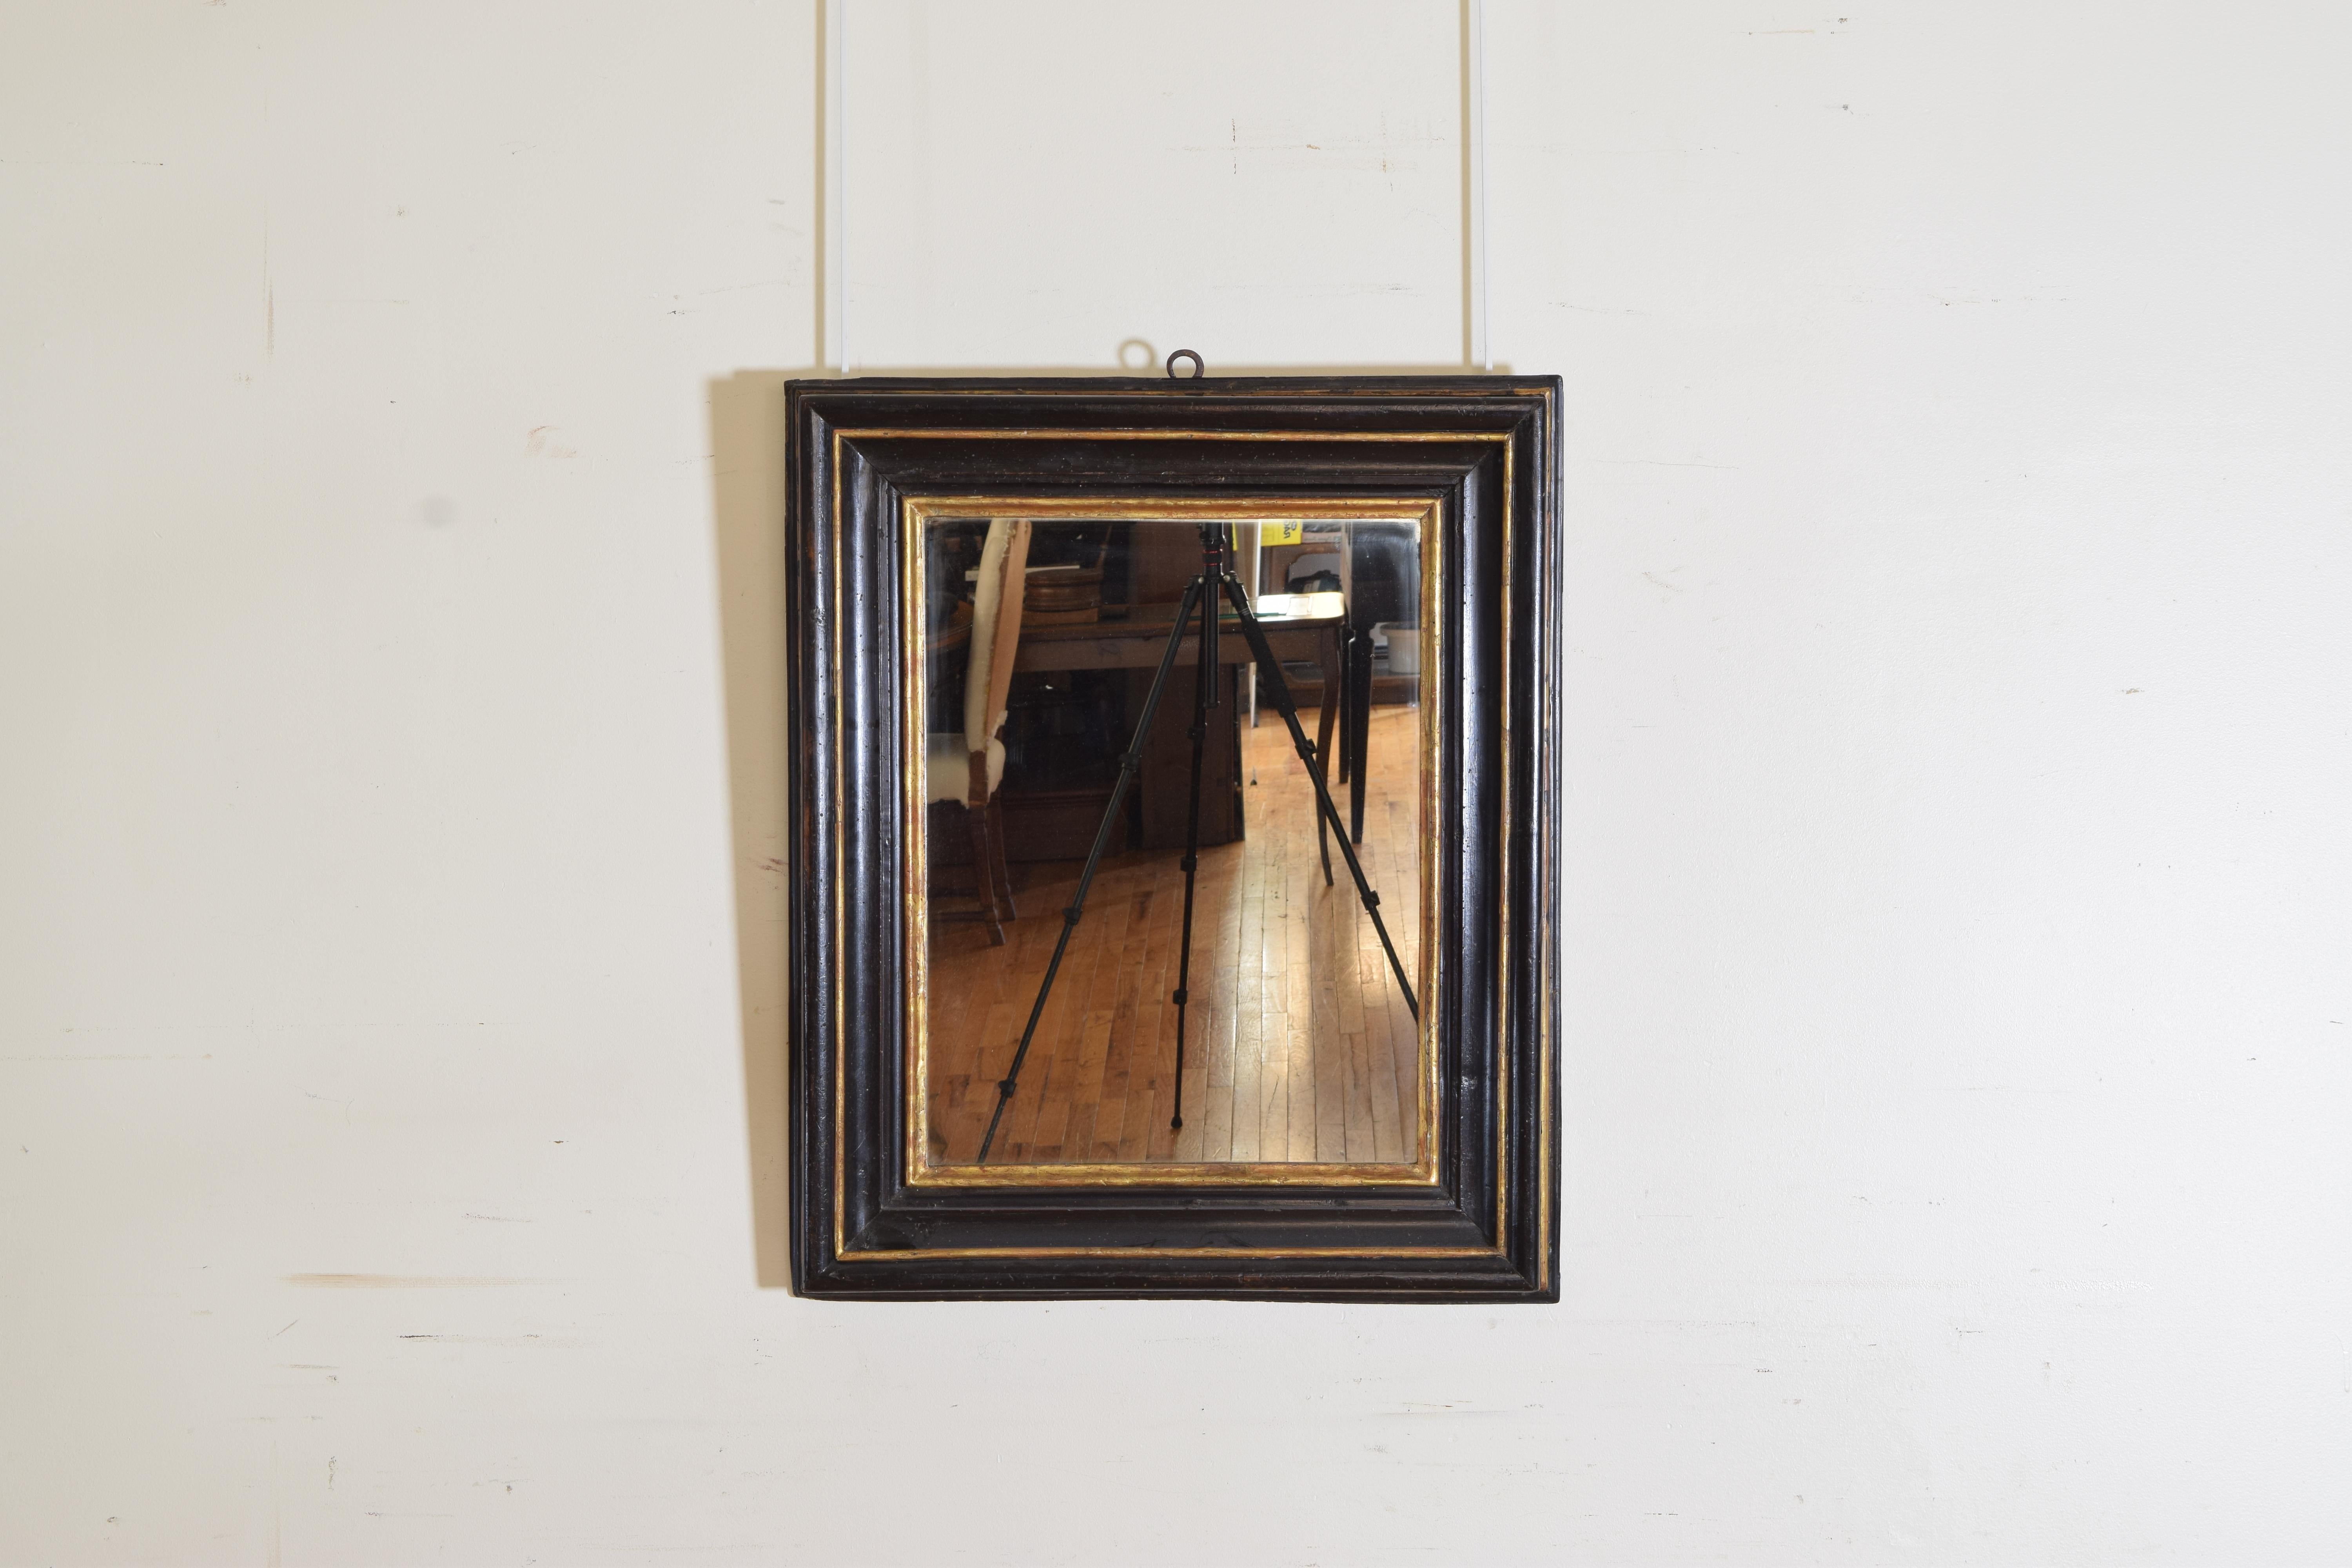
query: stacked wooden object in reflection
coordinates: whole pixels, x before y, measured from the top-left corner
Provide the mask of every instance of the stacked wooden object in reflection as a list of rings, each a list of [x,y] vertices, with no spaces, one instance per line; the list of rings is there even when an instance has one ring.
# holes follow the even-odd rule
[[[1029,567],[1026,573],[1026,617],[1032,626],[1089,624],[1101,620],[1103,572],[1100,565],[1057,564]]]

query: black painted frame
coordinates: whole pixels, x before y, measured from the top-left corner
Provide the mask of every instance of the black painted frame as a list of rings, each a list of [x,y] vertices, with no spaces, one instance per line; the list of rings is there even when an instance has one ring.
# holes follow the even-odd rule
[[[1559,479],[1558,377],[1435,376],[1145,380],[850,379],[789,383],[788,586],[791,726],[793,1282],[804,1296],[860,1299],[1156,1297],[1545,1302],[1558,1300],[1557,893]],[[1181,497],[1411,495],[1440,502],[1439,604],[1439,924],[1437,1181],[1423,1185],[914,1186],[904,1170],[905,1037],[902,1000],[900,533],[907,497],[1089,494]]]

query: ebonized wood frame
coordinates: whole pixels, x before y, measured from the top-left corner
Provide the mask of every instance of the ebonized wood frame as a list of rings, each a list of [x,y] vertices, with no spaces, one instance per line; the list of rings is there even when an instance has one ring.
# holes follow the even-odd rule
[[[852,1299],[1211,1297],[1318,1300],[1549,1301],[1558,1300],[1556,951],[1559,664],[1559,380],[1549,376],[1156,380],[861,379],[787,385],[792,864],[793,1279],[803,1295]],[[907,1172],[904,803],[902,566],[909,500],[996,496],[1243,500],[1255,497],[1422,498],[1437,505],[1437,815],[1438,970],[1435,1180],[1397,1184],[916,1185]]]

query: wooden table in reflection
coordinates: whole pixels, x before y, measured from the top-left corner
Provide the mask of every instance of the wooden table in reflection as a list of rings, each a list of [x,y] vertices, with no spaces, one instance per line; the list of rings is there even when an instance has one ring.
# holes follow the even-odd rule
[[[1177,605],[1163,604],[1134,606],[1125,620],[1023,626],[1014,668],[1026,671],[1126,668],[1129,675],[1129,714],[1139,714],[1151,675],[1165,650]],[[1197,633],[1184,637],[1161,701],[1161,714],[1147,741],[1138,782],[1142,847],[1180,847],[1185,842],[1190,758],[1187,715],[1194,702],[1200,643]],[[1255,607],[1276,660],[1313,659],[1324,675],[1316,736],[1318,764],[1326,778],[1340,687],[1340,633],[1345,618],[1341,595],[1262,595]],[[1232,720],[1212,724],[1206,739],[1200,843],[1209,847],[1242,837],[1238,708],[1227,690]],[[1222,619],[1217,648],[1220,665],[1230,668],[1255,662],[1255,655],[1228,607]]]
[[[1022,623],[1015,670],[1043,672],[1120,668],[1129,671],[1129,713],[1136,716],[1168,641],[1177,605],[1150,604],[1131,607],[1125,618],[1059,625]],[[1140,799],[1141,847],[1181,847],[1185,840],[1190,756],[1187,714],[1192,708],[1200,649],[1197,631],[1184,637],[1146,749],[1136,787]],[[1343,595],[1336,593],[1261,595],[1254,604],[1268,644],[1278,661],[1313,660],[1323,674],[1315,742],[1318,770],[1326,778],[1341,681],[1340,635],[1345,620]],[[1201,840],[1205,847],[1242,837],[1239,782],[1238,706],[1227,691],[1234,721],[1212,723],[1206,741]],[[1255,655],[1228,606],[1221,621],[1218,653],[1222,668],[1255,663]],[[941,655],[969,642],[968,626],[934,632],[929,651]],[[1212,787],[1211,781],[1231,781],[1232,788]],[[1287,677],[1278,667],[1275,674],[1289,688]]]

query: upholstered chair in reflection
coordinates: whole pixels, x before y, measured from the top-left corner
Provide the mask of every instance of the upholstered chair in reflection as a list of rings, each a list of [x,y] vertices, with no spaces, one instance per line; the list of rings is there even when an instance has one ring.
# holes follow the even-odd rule
[[[1000,795],[1006,752],[999,733],[1005,722],[1024,595],[1031,523],[998,518],[990,523],[976,576],[965,692],[963,733],[929,736],[927,766],[929,801],[962,803],[970,826],[976,897],[992,944],[1005,942],[1003,923],[1016,918],[1005,854],[1003,817]]]

